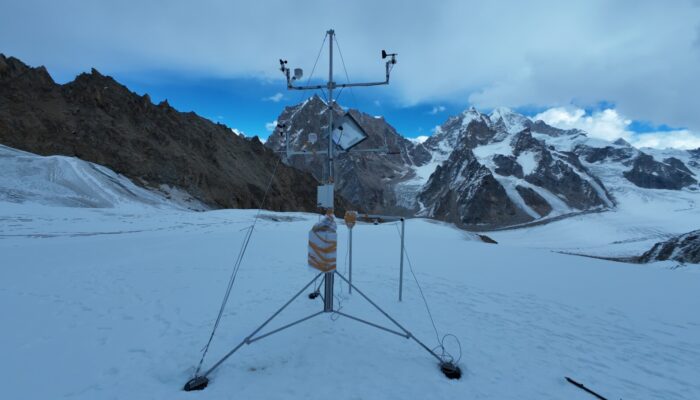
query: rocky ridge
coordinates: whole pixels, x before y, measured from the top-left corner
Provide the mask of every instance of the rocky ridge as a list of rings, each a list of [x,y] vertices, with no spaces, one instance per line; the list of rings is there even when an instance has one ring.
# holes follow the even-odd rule
[[[278,163],[278,157],[256,138],[247,139],[235,134],[226,126],[214,123],[191,112],[178,112],[165,101],[154,105],[148,95],[139,96],[109,77],[101,74],[96,70],[79,75],[74,81],[61,85],[55,83],[44,67],[31,68],[15,58],[0,55],[0,144],[42,155],[66,155],[103,165],[130,178],[139,185],[157,189],[163,185],[183,190],[211,207],[250,208],[258,207],[271,176]],[[315,182],[310,175],[283,164],[278,166],[266,207],[275,210],[315,210]]]

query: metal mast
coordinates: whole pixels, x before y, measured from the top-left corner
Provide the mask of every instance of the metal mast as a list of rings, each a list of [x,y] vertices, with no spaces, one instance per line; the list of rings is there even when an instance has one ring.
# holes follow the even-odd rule
[[[302,77],[303,71],[299,69],[294,69],[294,76],[290,75],[290,70],[287,66],[287,60],[280,60],[281,71],[286,75],[288,90],[317,90],[325,88],[328,92],[328,99],[327,108],[328,118],[327,137],[328,141],[327,156],[327,175],[324,186],[319,186],[319,199],[323,193],[324,202],[320,203],[327,213],[332,213],[334,208],[334,179],[335,175],[334,160],[334,154],[335,148],[333,138],[334,101],[333,94],[334,89],[359,86],[370,86],[387,85],[389,81],[391,66],[396,64],[396,53],[390,54],[382,49],[381,55],[383,60],[389,57],[385,64],[385,80],[374,82],[335,84],[333,74],[333,64],[335,32],[332,28],[325,33],[328,40],[329,60],[328,80],[325,85],[317,85],[297,86],[293,83]],[[327,271],[324,275],[324,312],[333,312],[333,298],[334,274]],[[288,151],[289,138],[288,131],[285,137],[287,148],[287,155],[290,156],[298,153]]]
[[[334,158],[333,151],[334,149],[332,137],[333,127],[333,90],[334,86],[333,77],[333,42],[335,33],[333,29],[331,29],[326,32],[329,37],[329,64],[328,93],[328,112],[329,116],[328,133],[328,184],[333,184],[334,170],[333,171],[334,163]],[[330,191],[333,195],[332,199],[334,200],[334,190]]]

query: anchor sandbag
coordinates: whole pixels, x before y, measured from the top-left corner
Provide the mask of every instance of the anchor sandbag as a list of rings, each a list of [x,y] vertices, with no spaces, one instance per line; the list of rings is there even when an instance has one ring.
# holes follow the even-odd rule
[[[336,269],[337,237],[336,224],[332,215],[326,215],[317,223],[313,227],[309,232],[308,251],[308,266],[324,272],[329,272]]]

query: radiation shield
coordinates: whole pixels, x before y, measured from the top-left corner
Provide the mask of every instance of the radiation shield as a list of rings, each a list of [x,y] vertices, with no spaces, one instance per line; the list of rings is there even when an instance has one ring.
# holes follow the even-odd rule
[[[346,113],[341,119],[339,124],[335,128],[332,133],[333,142],[346,152],[363,141],[368,138],[368,135],[355,118],[350,113]]]

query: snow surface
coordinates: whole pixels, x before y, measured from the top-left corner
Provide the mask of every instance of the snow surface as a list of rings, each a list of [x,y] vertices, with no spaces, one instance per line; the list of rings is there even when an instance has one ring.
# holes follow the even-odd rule
[[[604,178],[608,182],[614,179],[619,180],[613,185],[608,185],[617,203],[616,209],[610,211],[586,213],[560,220],[519,229],[512,229],[487,233],[501,243],[509,243],[513,245],[604,257],[627,257],[638,256],[658,242],[697,229],[700,222],[700,193],[687,190],[647,190],[636,187],[621,176],[617,177],[612,164],[601,166],[590,164],[586,166],[598,175],[607,174]]]
[[[518,164],[522,165],[523,173],[526,176],[531,174],[537,169],[538,163],[535,153],[530,151],[525,151],[520,154],[517,159]]]
[[[700,274],[689,269],[669,270],[559,254],[510,244],[488,245],[448,225],[420,219],[407,221],[406,242],[410,259],[430,303],[440,334],[451,332],[461,340],[464,377],[457,382],[445,379],[428,353],[413,342],[327,313],[243,348],[211,375],[211,385],[202,392],[187,393],[180,390],[192,373],[211,328],[240,243],[253,218],[254,210],[194,212],[150,208],[125,210],[56,207],[0,202],[0,316],[6,327],[0,331],[0,374],[6,382],[3,398],[138,399],[266,399],[275,398],[396,399],[419,398],[442,399],[589,399],[585,393],[563,381],[569,375],[611,398],[695,399],[700,397],[700,295]],[[252,331],[314,276],[305,265],[307,232],[319,216],[309,214],[264,212],[251,242],[221,326],[204,366],[208,366]],[[420,339],[432,347],[437,342],[415,284],[406,270],[403,302],[398,303],[398,226],[358,224],[354,232],[354,282]],[[387,321],[344,285],[336,283],[342,311],[389,326]],[[269,330],[322,309],[322,303],[303,296],[270,325]],[[347,229],[339,227],[339,255],[346,253]],[[458,353],[455,343],[447,342],[450,352]],[[339,261],[339,271],[346,272],[347,262]]]
[[[0,245],[0,349],[4,399],[277,399],[465,399],[589,399],[588,395],[563,380],[568,375],[610,398],[700,399],[700,269],[695,266],[670,270],[666,264],[643,266],[556,253],[550,250],[577,246],[596,251],[618,250],[615,238],[629,248],[672,231],[685,231],[698,220],[692,192],[661,191],[648,198],[648,192],[623,187],[616,195],[625,205],[622,212],[581,215],[540,227],[489,233],[502,244],[484,244],[473,235],[436,221],[413,219],[406,221],[407,258],[403,302],[398,302],[398,224],[358,224],[354,229],[354,283],[431,348],[438,343],[410,270],[411,265],[430,303],[440,336],[450,332],[461,340],[463,378],[457,382],[445,379],[430,354],[413,342],[328,313],[244,347],[211,375],[211,385],[202,392],[185,393],[180,389],[191,376],[209,334],[242,239],[256,214],[255,210],[188,211],[173,200],[142,189],[106,168],[65,157],[40,157],[4,148],[1,154]],[[319,215],[265,212],[261,215],[205,368],[236,345],[315,276],[306,265],[307,234]],[[337,278],[336,303],[342,311],[390,327],[387,320]],[[320,300],[309,300],[304,294],[262,332],[268,331],[322,309]],[[347,276],[347,229],[339,222],[339,271]],[[460,351],[454,341],[444,342],[456,357]]]

